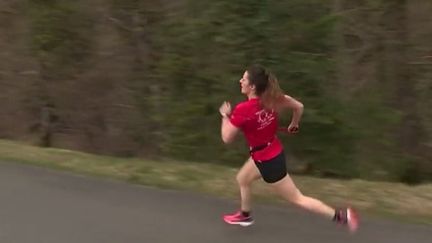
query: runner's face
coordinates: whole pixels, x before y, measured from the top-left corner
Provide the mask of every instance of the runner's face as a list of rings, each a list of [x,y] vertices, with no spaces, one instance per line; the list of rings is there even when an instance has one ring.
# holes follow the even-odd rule
[[[247,72],[248,71],[245,71],[242,78],[240,79],[241,93],[247,95],[252,94],[254,90],[254,86],[252,85],[250,85],[249,76]]]

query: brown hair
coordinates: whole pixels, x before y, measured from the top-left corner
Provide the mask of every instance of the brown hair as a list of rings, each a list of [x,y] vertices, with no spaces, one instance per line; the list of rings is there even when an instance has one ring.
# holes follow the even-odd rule
[[[271,110],[277,110],[277,105],[280,100],[284,94],[280,87],[277,79],[272,73],[262,66],[258,65],[253,65],[247,69],[248,76],[249,78],[250,84],[255,85],[255,89],[256,93],[260,98],[260,102],[264,109]]]

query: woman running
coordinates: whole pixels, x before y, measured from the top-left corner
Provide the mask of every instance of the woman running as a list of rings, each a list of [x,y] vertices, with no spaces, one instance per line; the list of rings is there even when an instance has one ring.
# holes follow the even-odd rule
[[[284,109],[291,109],[293,113],[291,121],[286,131],[290,133],[297,133],[299,129],[299,124],[303,111],[303,104],[282,92],[276,78],[262,66],[254,65],[245,71],[240,81],[241,93],[247,96],[247,101],[241,102],[232,110],[229,102],[224,102],[219,109],[222,116],[221,135],[224,143],[231,143],[239,131],[243,132],[249,146],[250,156],[238,173],[236,177],[240,190],[241,201],[240,210],[233,214],[228,214],[223,216],[224,221],[229,224],[248,226],[254,223],[251,213],[251,184],[256,180],[261,178],[273,188],[282,197],[295,205],[307,210],[320,214],[339,224],[346,225],[352,233],[358,228],[358,217],[352,208],[335,209],[316,199],[303,195],[296,186],[287,172],[285,161],[285,155],[281,141],[276,136],[279,127],[278,122],[278,114]]]

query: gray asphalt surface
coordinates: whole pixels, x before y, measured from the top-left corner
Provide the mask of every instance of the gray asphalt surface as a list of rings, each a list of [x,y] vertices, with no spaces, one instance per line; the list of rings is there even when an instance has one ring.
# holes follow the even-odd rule
[[[9,163],[0,163],[0,243],[138,243],[179,242],[192,243],[211,242],[218,243],[245,242],[249,243],[314,242],[344,243],[348,242],[391,243],[405,243],[409,242],[422,243],[432,243],[432,227],[424,225],[412,225],[382,220],[372,220],[364,219],[360,231],[354,235],[320,217],[289,207],[282,207],[259,205],[254,212],[256,224],[247,228],[223,224],[221,217],[222,213],[232,211],[237,208],[236,202],[208,197],[192,193],[153,189],[146,187],[116,181],[94,178],[46,169]]]

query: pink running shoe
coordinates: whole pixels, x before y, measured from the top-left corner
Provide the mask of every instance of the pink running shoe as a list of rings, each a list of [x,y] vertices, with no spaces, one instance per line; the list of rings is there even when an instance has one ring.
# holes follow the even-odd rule
[[[253,218],[250,215],[246,217],[246,216],[243,215],[241,211],[238,211],[238,212],[231,214],[227,214],[223,216],[223,219],[226,223],[234,225],[247,226],[249,226],[253,224],[254,222]]]
[[[338,209],[336,213],[335,218],[334,220],[339,224],[345,225],[348,227],[349,231],[353,233],[356,232],[359,226],[359,217],[356,211],[353,209],[349,207],[345,209]]]

